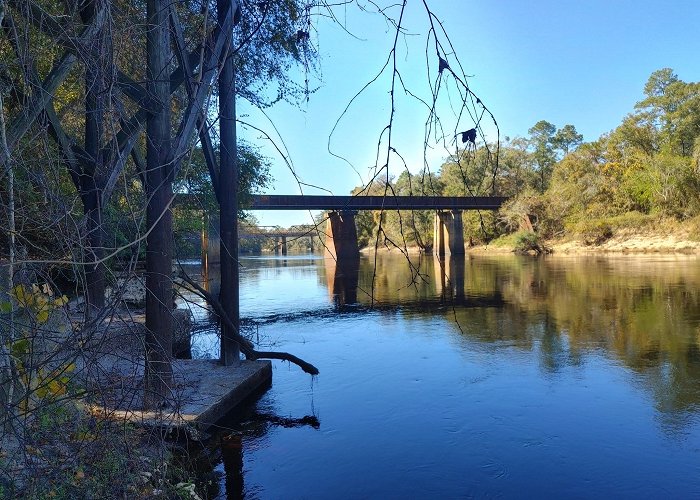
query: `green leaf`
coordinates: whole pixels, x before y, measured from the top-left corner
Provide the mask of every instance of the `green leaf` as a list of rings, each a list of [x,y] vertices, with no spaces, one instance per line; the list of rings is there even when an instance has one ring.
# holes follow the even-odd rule
[[[30,343],[28,339],[24,338],[23,339],[19,339],[13,342],[10,348],[11,354],[18,358],[22,358],[29,353]]]
[[[8,313],[12,311],[12,304],[9,302],[0,302],[0,313]]]

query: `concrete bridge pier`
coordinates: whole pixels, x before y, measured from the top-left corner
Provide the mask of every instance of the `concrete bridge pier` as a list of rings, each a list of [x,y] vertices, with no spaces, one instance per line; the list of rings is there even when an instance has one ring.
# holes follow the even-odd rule
[[[436,256],[454,255],[465,255],[463,228],[462,213],[459,209],[450,211],[436,211],[434,222],[434,238],[433,251]]]
[[[283,256],[286,256],[287,254],[287,236],[283,235],[281,238],[281,252]]]
[[[338,261],[343,261],[356,258],[359,254],[359,249],[355,219],[356,211],[330,211],[327,225],[325,247],[325,251],[326,257],[330,257]]]

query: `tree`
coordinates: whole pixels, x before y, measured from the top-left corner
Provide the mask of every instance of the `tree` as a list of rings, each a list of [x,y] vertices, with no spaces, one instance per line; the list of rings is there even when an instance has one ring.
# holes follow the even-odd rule
[[[637,113],[641,118],[659,131],[662,145],[669,151],[684,156],[688,156],[692,154],[695,138],[700,134],[700,83],[687,83],[679,79],[677,75],[669,67],[656,71],[650,76],[644,88],[646,98],[636,104]]]
[[[532,150],[539,177],[538,189],[541,194],[545,191],[552,171],[553,166],[556,162],[556,155],[553,142],[556,131],[556,127],[552,124],[542,119],[527,131],[530,136],[530,146]]]
[[[567,124],[556,132],[552,138],[552,144],[554,148],[562,151],[564,156],[568,155],[570,151],[579,146],[583,141],[583,135],[579,134],[573,125]]]

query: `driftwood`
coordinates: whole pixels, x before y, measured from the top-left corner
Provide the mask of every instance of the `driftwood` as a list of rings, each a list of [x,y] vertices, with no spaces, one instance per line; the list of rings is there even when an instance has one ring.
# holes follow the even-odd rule
[[[182,272],[179,277],[194,289],[190,291],[198,293],[201,297],[205,299],[219,317],[229,328],[234,340],[239,344],[241,352],[243,352],[247,359],[278,359],[288,361],[297,365],[305,372],[314,375],[319,374],[319,370],[311,364],[291,354],[285,352],[263,351],[256,351],[252,343],[247,339],[240,335],[232,320],[227,315],[218,299],[204,289]]]

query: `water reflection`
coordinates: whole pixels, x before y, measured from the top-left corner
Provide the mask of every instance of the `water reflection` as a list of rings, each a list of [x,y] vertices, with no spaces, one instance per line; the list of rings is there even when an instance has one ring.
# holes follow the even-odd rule
[[[277,428],[286,429],[304,428],[316,430],[320,429],[320,421],[316,415],[305,415],[299,418],[278,416],[269,403],[261,400],[269,386],[261,388],[248,398],[243,404],[221,419],[206,442],[186,440],[175,456],[180,466],[192,472],[198,479],[198,489],[206,494],[206,498],[225,498],[232,500],[254,497],[250,488],[246,488],[244,458],[245,450],[255,449],[258,443],[264,440],[270,431]]]
[[[246,319],[259,325],[261,336],[271,336],[279,347],[314,361],[321,368],[320,387],[310,390],[307,378],[283,365],[276,365],[273,388],[251,410],[267,416],[266,435],[259,434],[255,425],[237,427],[242,436],[243,494],[258,496],[323,496],[344,491],[354,497],[381,496],[517,496],[525,485],[534,493],[581,493],[567,485],[586,484],[587,496],[611,494],[654,496],[665,491],[687,494],[700,492],[700,478],[693,474],[700,445],[700,263],[696,257],[534,258],[507,256],[439,260],[417,255],[409,265],[403,256],[362,257],[357,268],[343,269],[324,259],[301,257],[281,263],[272,258],[245,261],[241,309]],[[288,415],[304,415],[310,404],[322,410],[324,428],[313,435],[270,422]],[[618,466],[622,461],[634,463],[622,472]],[[366,478],[359,484],[349,482],[349,476]],[[370,465],[362,461],[368,456],[374,457]]]
[[[542,371],[554,373],[566,367],[581,365],[586,352],[600,351],[621,361],[636,372],[645,375],[645,386],[654,393],[660,409],[698,409],[700,398],[700,265],[693,257],[595,257],[534,259],[509,256],[435,258],[417,255],[409,266],[404,256],[382,256],[377,260],[367,257],[339,265],[335,260],[304,255],[285,258],[242,258],[242,314],[247,321],[270,323],[308,318],[332,318],[339,312],[362,314],[371,308],[392,313],[398,309],[406,314],[431,317],[437,315],[453,320],[463,335],[482,342],[504,342],[527,350],[538,349]],[[318,294],[300,296],[298,287],[314,288],[325,287],[326,300],[319,300]],[[259,307],[261,298],[271,302],[268,308]],[[216,290],[219,284],[210,278],[210,289]]]
[[[323,259],[324,264],[323,273],[325,276],[325,282],[330,298],[337,309],[342,310],[347,305],[352,305],[357,303],[358,299],[360,260],[360,255],[340,260],[331,257]]]

